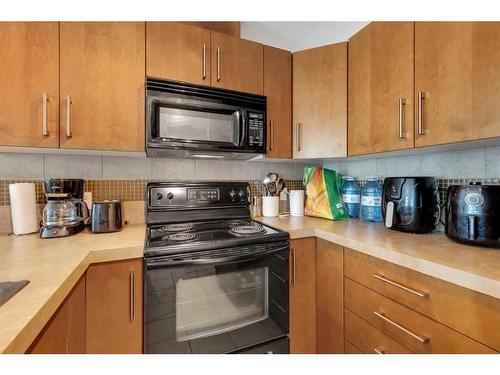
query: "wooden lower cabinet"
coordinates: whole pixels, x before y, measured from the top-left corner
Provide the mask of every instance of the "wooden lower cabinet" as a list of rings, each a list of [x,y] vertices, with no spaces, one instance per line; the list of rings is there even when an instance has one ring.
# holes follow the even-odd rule
[[[290,269],[290,328],[289,332],[290,342],[290,353],[295,354],[312,354],[316,352],[316,281],[315,277],[316,269],[315,238],[291,240]]]
[[[142,311],[143,299],[143,265],[142,258],[124,261],[96,264],[90,266],[87,272],[87,297],[86,312],[87,316],[86,343],[86,353],[111,353],[122,354],[143,353],[143,315]]]
[[[340,354],[344,352],[343,321],[343,310],[344,306],[343,293],[343,248],[339,245],[317,238],[316,243],[316,306],[317,312],[316,317],[317,321],[316,352],[322,354]]]
[[[85,307],[86,279],[84,275],[80,280],[44,328],[26,353],[41,354],[81,354],[85,353],[86,347],[86,340],[85,329],[86,325],[85,312]]]

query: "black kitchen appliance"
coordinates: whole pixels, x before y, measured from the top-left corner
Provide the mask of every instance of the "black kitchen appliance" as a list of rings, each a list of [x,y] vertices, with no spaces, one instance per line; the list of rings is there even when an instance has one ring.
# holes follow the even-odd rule
[[[94,233],[101,233],[116,232],[121,230],[123,226],[122,219],[122,215],[121,202],[118,200],[105,200],[103,201],[97,201],[92,203],[92,206],[90,222],[90,230]]]
[[[445,223],[445,232],[448,237],[456,241],[468,244],[489,247],[495,247],[500,248],[500,185],[483,185],[478,182],[473,182],[468,185],[453,185],[448,187]]]
[[[44,208],[43,213],[42,225],[40,231],[40,238],[51,238],[64,237],[76,234],[82,231],[85,227],[84,222],[89,216],[88,208],[83,200],[83,193],[84,179],[70,179],[48,178],[44,180],[44,192],[47,198],[47,203]]]
[[[289,263],[289,234],[250,219],[249,201],[250,189],[248,183],[216,182],[211,183],[149,183],[147,187],[146,236],[144,255],[144,349],[146,353],[288,353],[289,312],[289,287],[288,283]]]
[[[433,177],[387,177],[384,181],[382,199],[382,208],[385,225],[391,229],[405,232],[416,233],[427,233],[435,230],[439,221],[440,213],[440,207],[437,180]]]
[[[175,82],[147,78],[146,86],[146,150],[148,156],[168,156],[216,159],[228,158],[237,159],[250,159],[260,157],[266,152],[266,97],[258,95]]]

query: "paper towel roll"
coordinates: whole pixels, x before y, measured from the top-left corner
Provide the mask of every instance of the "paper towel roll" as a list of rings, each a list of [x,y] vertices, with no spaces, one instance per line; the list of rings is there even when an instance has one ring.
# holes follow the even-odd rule
[[[36,202],[35,183],[17,183],[9,185],[9,190],[11,206],[11,212],[13,232],[16,235],[36,232],[38,229],[38,224],[36,206]]]
[[[292,190],[289,192],[290,200],[290,212],[291,216],[304,216],[304,191],[302,190]]]

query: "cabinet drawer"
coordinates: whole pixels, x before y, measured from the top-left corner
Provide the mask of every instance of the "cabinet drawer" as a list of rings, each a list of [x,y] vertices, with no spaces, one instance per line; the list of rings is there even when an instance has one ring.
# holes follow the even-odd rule
[[[350,310],[386,334],[417,353],[496,353],[493,350],[465,336],[410,309],[371,290],[345,277],[345,306]]]
[[[411,351],[390,337],[386,335],[356,315],[347,309],[345,309],[345,339],[352,343],[357,348],[362,352],[366,354],[411,354]]]
[[[500,350],[500,300],[412,270],[405,268],[350,249],[345,248],[344,259],[344,268],[345,276],[385,296],[421,313],[498,351]]]

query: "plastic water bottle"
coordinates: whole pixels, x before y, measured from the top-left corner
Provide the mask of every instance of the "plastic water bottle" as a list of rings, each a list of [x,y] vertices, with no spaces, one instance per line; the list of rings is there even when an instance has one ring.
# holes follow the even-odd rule
[[[361,189],[356,182],[353,177],[347,176],[343,177],[344,182],[341,191],[343,200],[347,208],[350,218],[358,218],[360,214],[361,193]]]
[[[361,203],[361,218],[366,221],[380,222],[383,220],[382,215],[381,207],[382,195],[382,189],[380,185],[377,181],[377,177],[368,177],[367,182],[362,190]]]

